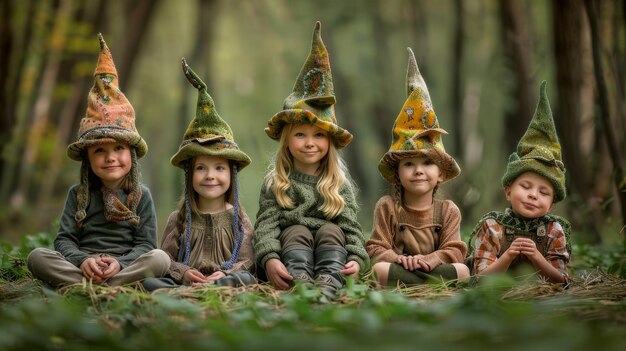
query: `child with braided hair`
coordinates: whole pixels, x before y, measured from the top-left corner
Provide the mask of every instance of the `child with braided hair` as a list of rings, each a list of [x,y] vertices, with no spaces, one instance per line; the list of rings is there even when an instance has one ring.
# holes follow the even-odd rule
[[[55,251],[44,248],[37,248],[30,253],[27,259],[27,265],[33,276],[56,288],[68,284],[79,283],[85,278],[95,283],[113,286],[135,282],[148,277],[160,277],[168,271],[169,257],[163,251],[156,249],[156,215],[150,191],[140,183],[137,160],[147,153],[147,144],[136,130],[134,109],[119,88],[117,72],[109,49],[99,34],[101,52],[94,75],[95,83],[90,92],[86,116],[81,120],[78,140],[69,146],[67,152],[71,159],[82,162],[81,173],[81,182],[70,189],[60,221],[60,227],[54,243]]]
[[[171,159],[171,164],[185,170],[185,187],[178,209],[169,216],[162,240],[161,248],[171,257],[171,264],[167,277],[145,279],[143,283],[146,290],[151,291],[162,288],[173,288],[183,285],[196,285],[209,283],[224,286],[238,286],[256,283],[256,278],[249,272],[254,271],[254,255],[252,247],[252,239],[253,227],[239,201],[238,188],[238,172],[251,163],[251,159],[236,145],[230,126],[217,114],[213,100],[207,91],[207,86],[188,65],[183,57],[182,62],[183,71],[188,81],[199,90],[196,115],[187,128],[178,151]]]

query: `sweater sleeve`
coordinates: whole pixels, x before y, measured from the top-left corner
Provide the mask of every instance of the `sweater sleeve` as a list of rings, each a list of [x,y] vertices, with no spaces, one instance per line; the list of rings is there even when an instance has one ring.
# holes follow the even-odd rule
[[[268,260],[273,258],[280,259],[281,244],[278,238],[280,234],[280,222],[281,210],[276,200],[274,193],[264,184],[261,191],[259,201],[259,209],[257,213],[253,239],[254,245],[254,251],[256,255],[256,259],[261,268],[265,269],[265,264]]]
[[[170,256],[171,262],[168,274],[173,280],[179,284],[182,284],[184,273],[192,267],[190,267],[182,263],[177,261],[178,254],[180,246],[180,240],[181,234],[177,223],[178,219],[178,211],[174,211],[169,215],[162,239],[161,248],[164,251]]]
[[[69,191],[60,220],[58,233],[54,241],[54,248],[64,256],[66,260],[78,267],[90,256],[88,253],[81,251],[79,244],[79,230],[74,216],[77,210],[76,193],[79,185],[74,185]]]
[[[244,236],[237,261],[229,272],[240,271],[246,271],[254,273],[255,258],[254,253],[253,247],[252,240],[254,229],[250,220],[245,211],[242,207],[241,210],[242,216],[241,221],[244,233]]]
[[[148,188],[142,185],[142,193],[141,200],[137,209],[137,215],[140,217],[140,221],[135,233],[133,240],[133,248],[126,254],[116,258],[122,267],[125,268],[142,255],[156,248],[157,236],[157,225],[156,212],[151,194]]]
[[[443,222],[439,239],[439,245],[438,249],[431,253],[421,257],[432,269],[444,263],[463,263],[467,250],[467,245],[461,239],[460,231],[461,213],[457,206],[451,200],[445,200],[442,210]]]
[[[355,261],[359,263],[361,272],[366,272],[369,268],[369,257],[365,249],[365,241],[361,227],[361,226],[357,219],[358,206],[352,185],[347,185],[342,189],[341,194],[345,201],[345,205],[344,209],[338,217],[336,221],[337,225],[343,230],[346,238],[346,245],[345,247],[348,254],[347,261]]]
[[[373,259],[378,261],[395,263],[399,255],[393,249],[393,235],[397,221],[395,213],[393,197],[387,195],[382,197],[377,203],[374,212],[372,235],[366,244],[367,254]]]

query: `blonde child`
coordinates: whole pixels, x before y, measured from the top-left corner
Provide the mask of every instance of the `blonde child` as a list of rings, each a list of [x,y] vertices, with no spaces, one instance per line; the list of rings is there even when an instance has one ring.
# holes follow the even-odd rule
[[[271,118],[265,131],[273,139],[280,141],[274,164],[267,174],[260,194],[259,209],[255,225],[254,247],[258,263],[265,271],[270,282],[278,289],[287,290],[296,281],[311,283],[315,280],[325,294],[333,296],[345,284],[345,276],[355,276],[368,265],[368,256],[364,249],[364,239],[357,216],[356,190],[340,157],[337,150],[347,145],[353,137],[350,133],[337,125],[334,110],[335,99],[328,55],[320,36],[320,23],[316,22],[310,54],[302,69],[292,92],[284,102],[284,109]]]
[[[391,147],[381,160],[378,167],[381,174],[395,189],[394,196],[384,195],[376,204],[372,234],[366,245],[367,253],[376,262],[373,267],[378,282],[383,286],[412,285],[425,283],[430,279],[461,279],[469,276],[469,269],[462,263],[467,249],[460,235],[461,213],[453,201],[435,199],[434,195],[440,184],[455,177],[461,172],[455,160],[445,152],[441,136],[445,131],[439,127],[439,123],[432,106],[426,85],[418,69],[412,50],[409,48],[409,61],[407,75],[407,99],[393,127]]]
[[[183,285],[195,285],[207,283],[230,286],[253,284],[256,280],[250,271],[254,269],[254,258],[251,241],[253,229],[251,222],[239,202],[238,189],[238,172],[252,161],[236,144],[230,126],[218,115],[213,101],[207,91],[207,85],[191,70],[183,57],[182,62],[184,74],[191,84],[199,90],[196,115],[187,128],[178,151],[171,159],[171,164],[185,171],[185,189],[177,210],[170,214],[164,233],[161,248],[170,255],[172,262],[167,277],[159,279],[148,279],[143,282],[146,289],[150,291],[160,288],[171,288]]]
[[[135,128],[135,117],[133,108],[119,88],[117,73],[110,51],[100,34],[99,37],[101,52],[94,75],[95,83],[89,94],[87,114],[81,121],[78,140],[70,145],[67,152],[71,159],[82,162],[80,183],[70,188],[60,222],[59,230],[54,243],[55,251],[43,248],[34,249],[27,258],[28,267],[33,276],[54,287],[80,282],[85,278],[95,283],[114,286],[134,282],[150,276],[161,276],[166,273],[169,266],[169,257],[163,251],[156,249],[156,215],[150,192],[139,180],[138,159],[147,153],[147,145]]]
[[[565,168],[561,158],[561,151],[546,91],[546,81],[541,83],[539,104],[526,132],[519,142],[516,151],[510,155],[506,171],[502,179],[505,197],[511,206],[503,212],[493,211],[483,216],[470,236],[470,244],[474,237],[475,241],[470,257],[473,262],[473,273],[479,276],[516,269],[522,266],[529,266],[550,282],[566,284],[569,280],[568,268],[571,252],[569,240],[570,232],[570,223],[562,217],[549,214],[554,204],[564,199],[566,195],[565,178]]]

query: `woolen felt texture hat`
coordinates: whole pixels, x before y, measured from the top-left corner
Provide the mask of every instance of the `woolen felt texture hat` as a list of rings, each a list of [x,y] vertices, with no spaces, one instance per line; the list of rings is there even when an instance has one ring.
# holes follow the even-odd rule
[[[207,86],[189,66],[184,58],[182,60],[182,68],[186,78],[194,87],[198,89],[198,96],[196,114],[194,118],[189,124],[183,136],[183,140],[177,153],[171,158],[171,162],[174,166],[185,169],[186,161],[201,155],[221,157],[236,162],[239,170],[250,164],[251,160],[248,155],[241,151],[235,142],[231,128],[219,115],[216,110],[214,102],[207,90]]]
[[[421,156],[430,158],[440,169],[444,182],[460,175],[460,168],[456,162],[445,150],[441,136],[448,133],[440,127],[438,119],[433,109],[430,96],[425,82],[419,70],[412,50],[407,47],[409,56],[407,72],[407,93],[408,97],[395,121],[392,131],[392,140],[390,148],[380,161],[378,167],[380,174],[389,182],[394,184],[397,180],[397,170],[398,164],[402,159]]]
[[[559,142],[546,90],[547,82],[543,81],[540,87],[540,98],[534,115],[527,130],[518,143],[516,151],[510,155],[506,171],[502,179],[502,186],[510,186],[516,178],[523,173],[530,171],[534,172],[548,179],[554,188],[554,203],[563,200],[566,196],[565,174],[566,170],[561,157],[561,146]]]
[[[147,152],[147,145],[145,141],[139,134],[135,126],[135,113],[133,107],[119,88],[119,81],[116,68],[113,61],[111,53],[101,34],[97,34],[100,45],[100,54],[94,74],[94,84],[88,95],[88,105],[86,114],[80,122],[77,141],[68,146],[67,153],[70,158],[77,161],[82,161],[83,150],[92,145],[113,142],[122,142],[136,148],[137,158],[144,156]]]
[[[278,140],[285,124],[302,124],[306,123],[314,125],[328,132],[337,148],[342,148],[349,144],[353,137],[348,131],[338,126],[335,114],[334,104],[336,102],[328,52],[321,38],[321,25],[319,21],[315,25],[313,34],[311,50],[308,57],[303,66],[293,88],[292,92],[284,101],[283,110],[274,115],[269,121],[265,131],[270,138]]]

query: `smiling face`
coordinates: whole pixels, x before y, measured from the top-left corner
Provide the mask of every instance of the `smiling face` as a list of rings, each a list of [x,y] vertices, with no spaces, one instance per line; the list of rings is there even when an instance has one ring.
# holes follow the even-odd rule
[[[222,209],[225,205],[226,200],[225,195],[231,184],[231,172],[229,162],[226,158],[202,155],[195,158],[192,167],[192,184],[193,188],[198,195],[198,207],[201,212],[213,212],[217,209]]]
[[[124,143],[115,142],[113,143],[106,143],[94,145],[87,148],[87,153],[90,166],[94,174],[100,178],[104,186],[111,189],[119,189],[123,179],[130,171],[132,166],[132,162],[130,149],[128,145]]]
[[[330,140],[327,132],[316,126],[308,124],[298,124],[293,126],[288,132],[287,148],[293,157],[293,164],[295,169],[299,172],[311,175],[317,175],[321,161],[327,155],[329,148]]]
[[[411,207],[418,208],[432,204],[433,191],[439,182],[443,181],[443,176],[439,168],[430,158],[424,157],[412,157],[403,159],[398,164],[398,174],[400,182],[404,190],[404,202]]]
[[[552,207],[554,196],[554,190],[553,186],[545,177],[533,172],[525,172],[516,178],[510,186],[505,186],[504,190],[507,201],[509,201],[514,212],[523,217],[531,219],[541,217],[549,213]]]

